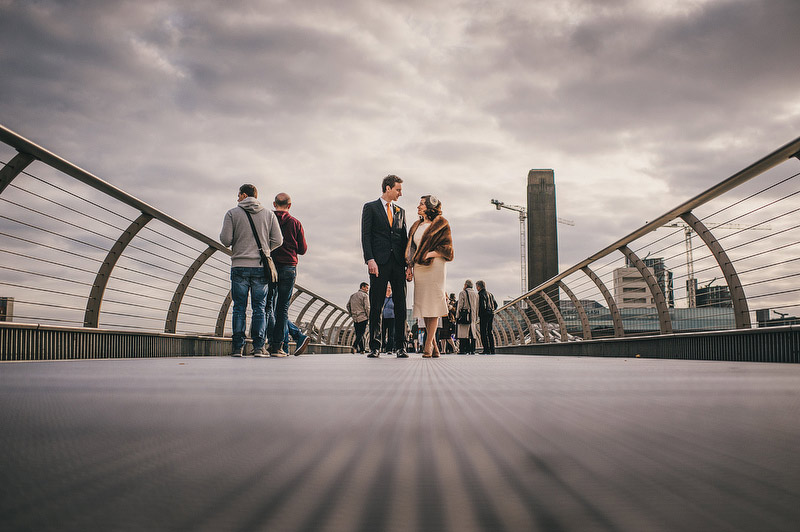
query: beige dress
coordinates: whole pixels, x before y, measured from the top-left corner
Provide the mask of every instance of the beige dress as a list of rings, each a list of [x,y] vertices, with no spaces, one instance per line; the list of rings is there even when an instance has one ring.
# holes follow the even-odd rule
[[[447,298],[445,285],[446,275],[446,261],[440,257],[435,257],[429,266],[415,264],[413,271],[414,290],[413,305],[413,317],[417,318],[446,316],[448,312]],[[430,221],[419,225],[413,237],[415,243],[419,247],[425,233],[430,225]]]

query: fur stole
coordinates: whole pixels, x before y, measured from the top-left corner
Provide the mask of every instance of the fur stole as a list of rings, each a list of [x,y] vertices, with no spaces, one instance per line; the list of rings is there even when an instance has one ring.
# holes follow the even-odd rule
[[[444,261],[452,261],[454,257],[452,244],[451,231],[449,223],[443,216],[439,215],[432,222],[422,237],[419,248],[414,244],[414,234],[421,224],[421,220],[416,221],[412,226],[410,230],[406,252],[406,262],[411,267],[413,264],[430,265],[434,259],[424,259],[425,255],[432,250],[440,253]]]

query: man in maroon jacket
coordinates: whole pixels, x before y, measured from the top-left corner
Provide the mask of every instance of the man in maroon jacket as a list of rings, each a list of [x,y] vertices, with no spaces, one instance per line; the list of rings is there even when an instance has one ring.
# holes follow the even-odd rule
[[[278,273],[278,280],[272,288],[276,294],[276,299],[274,307],[275,323],[270,333],[269,353],[275,356],[287,356],[282,347],[287,334],[288,310],[296,278],[297,256],[305,254],[307,250],[307,246],[302,225],[298,220],[288,213],[291,206],[291,197],[285,193],[278,193],[273,204],[283,237],[283,244],[272,251],[272,257]],[[308,337],[301,334],[299,338],[295,338],[297,345],[294,355],[300,355],[308,345]]]

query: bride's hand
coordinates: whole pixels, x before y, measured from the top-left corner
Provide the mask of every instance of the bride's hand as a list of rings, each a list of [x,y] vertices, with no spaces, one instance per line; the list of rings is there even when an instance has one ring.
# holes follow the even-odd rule
[[[424,258],[425,260],[435,258],[440,256],[441,255],[437,252],[435,251],[431,251],[427,253],[426,254]]]

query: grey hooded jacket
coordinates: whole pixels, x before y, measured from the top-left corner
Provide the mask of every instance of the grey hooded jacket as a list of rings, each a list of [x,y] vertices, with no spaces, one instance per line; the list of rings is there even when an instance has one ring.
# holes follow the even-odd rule
[[[220,235],[220,242],[227,247],[232,247],[231,267],[261,267],[261,263],[257,245],[245,211],[250,212],[266,255],[270,255],[270,251],[282,245],[283,238],[277,218],[272,210],[264,208],[256,198],[247,197],[226,213]]]

